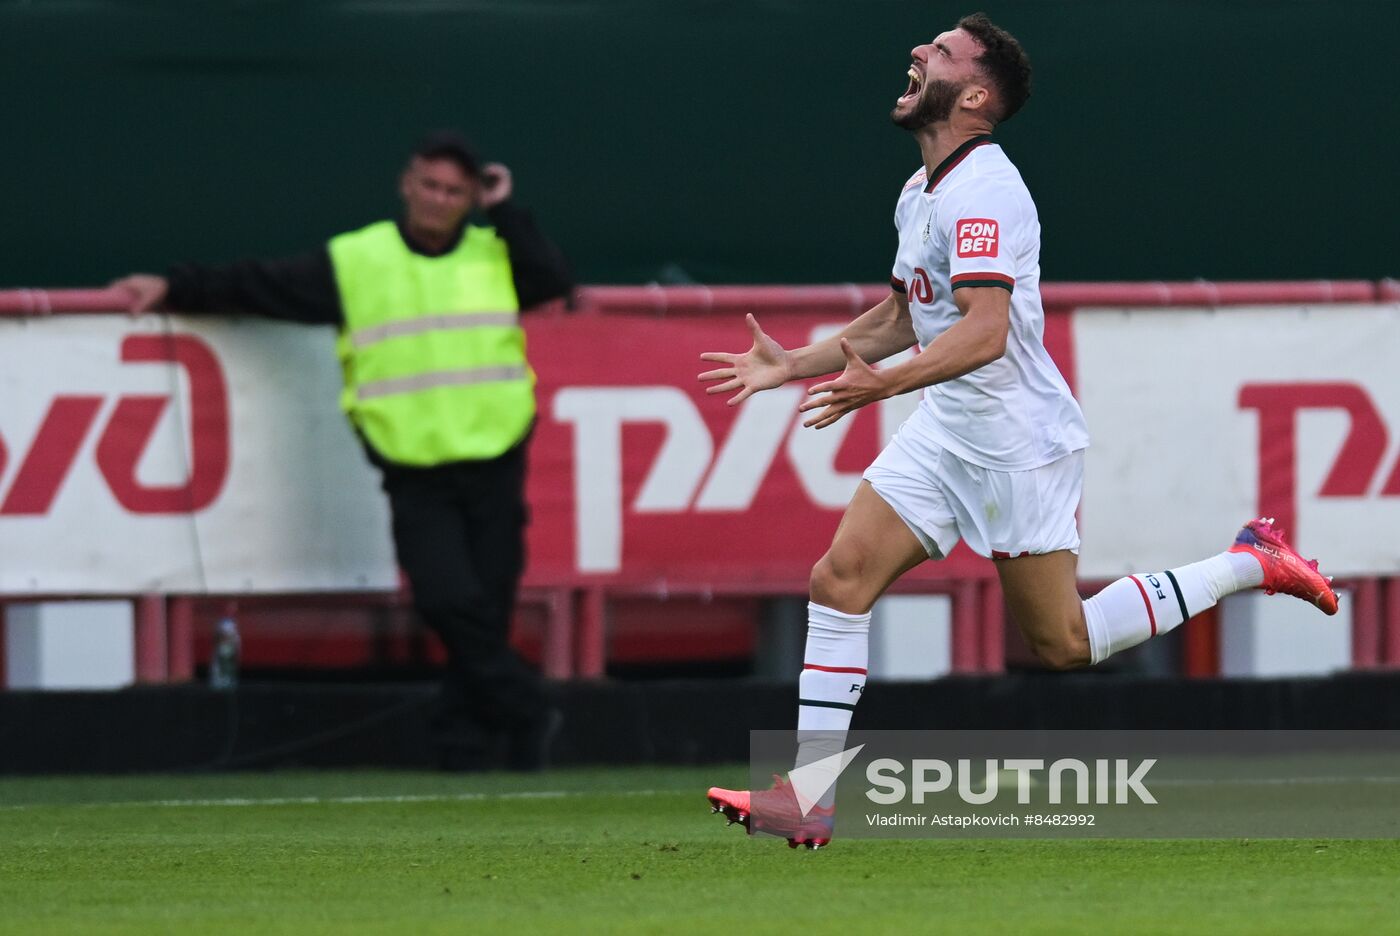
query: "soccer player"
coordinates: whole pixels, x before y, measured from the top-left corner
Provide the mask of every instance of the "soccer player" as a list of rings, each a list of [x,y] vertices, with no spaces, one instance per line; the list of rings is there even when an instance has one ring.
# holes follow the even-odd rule
[[[890,114],[894,123],[914,135],[924,164],[903,187],[894,212],[899,241],[889,295],[834,337],[794,350],[783,349],[748,315],[753,344],[745,353],[706,352],[701,359],[721,366],[698,375],[736,406],[756,392],[843,369],[839,377],[810,387],[804,426],[822,429],[860,407],[906,392],[923,391],[920,405],[864,474],[827,551],[812,569],[805,663],[799,685],[799,766],[831,753],[831,738],[843,741],[867,673],[868,633],[873,603],[901,574],[925,560],[946,557],[960,538],[995,562],[1008,609],[1039,659],[1055,670],[1084,666],[1167,632],[1234,592],[1257,587],[1310,601],[1330,616],[1338,607],[1330,581],[1296,553],[1267,519],[1249,521],[1228,550],[1187,566],[1122,578],[1085,601],[1075,587],[1079,537],[1076,521],[1088,435],[1081,410],[1044,347],[1039,278],[1040,227],[1035,205],[1016,168],[990,134],[1017,113],[1030,95],[1030,62],[1017,40],[980,13],[912,50],[908,86]],[[790,785],[781,782],[769,791],[709,790],[712,809],[748,826],[755,806],[762,811],[762,830],[786,836],[791,846],[819,847],[831,839],[831,813],[820,805],[804,816]],[[869,366],[917,343],[921,351],[908,361],[878,370]]]

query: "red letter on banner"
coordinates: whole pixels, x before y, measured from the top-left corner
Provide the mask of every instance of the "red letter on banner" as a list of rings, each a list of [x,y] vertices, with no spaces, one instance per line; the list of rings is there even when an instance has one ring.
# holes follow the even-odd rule
[[[1247,384],[1241,388],[1237,404],[1242,408],[1259,410],[1258,503],[1260,514],[1277,517],[1280,527],[1296,532],[1297,489],[1296,478],[1296,414],[1303,409],[1341,409],[1347,411],[1352,425],[1317,495],[1321,497],[1363,496],[1383,457],[1387,442],[1387,430],[1369,395],[1362,386],[1350,383],[1296,383],[1292,384]]]
[[[97,446],[97,464],[119,504],[132,513],[157,514],[196,512],[208,506],[217,498],[227,477],[229,457],[228,402],[226,385],[216,357],[204,342],[192,335],[162,336],[135,335],[125,338],[121,352],[123,362],[176,362],[187,371],[190,388],[190,444],[193,459],[188,480],[183,485],[147,486],[136,480],[136,467],[170,398],[151,396],[125,396],[120,400]]]
[[[81,446],[102,404],[102,396],[57,396],[53,401],[18,471],[15,479],[0,509],[0,515],[42,515],[47,513],[69,472]]]

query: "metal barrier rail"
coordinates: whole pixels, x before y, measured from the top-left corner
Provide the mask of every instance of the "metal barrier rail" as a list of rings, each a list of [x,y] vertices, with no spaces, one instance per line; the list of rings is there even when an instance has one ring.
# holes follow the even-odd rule
[[[1047,307],[1140,306],[1218,306],[1279,303],[1353,303],[1400,299],[1400,280],[1377,280],[1245,282],[1147,282],[1043,283],[1042,298]],[[613,314],[671,314],[705,312],[728,313],[749,311],[755,304],[772,311],[799,311],[830,314],[852,314],[863,312],[889,292],[885,285],[843,284],[808,286],[586,286],[577,291],[576,306]],[[54,314],[110,314],[123,310],[127,295],[118,289],[23,289],[0,289],[0,315],[33,317]]]

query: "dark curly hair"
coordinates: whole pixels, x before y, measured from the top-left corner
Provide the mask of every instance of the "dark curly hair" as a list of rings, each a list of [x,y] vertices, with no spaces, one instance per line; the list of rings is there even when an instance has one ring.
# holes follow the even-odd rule
[[[957,27],[970,34],[983,47],[983,52],[976,60],[977,65],[995,87],[1000,105],[996,118],[997,123],[1007,121],[1019,111],[1031,94],[1031,65],[1028,57],[1016,38],[993,23],[984,13],[979,12],[965,16],[957,22]]]

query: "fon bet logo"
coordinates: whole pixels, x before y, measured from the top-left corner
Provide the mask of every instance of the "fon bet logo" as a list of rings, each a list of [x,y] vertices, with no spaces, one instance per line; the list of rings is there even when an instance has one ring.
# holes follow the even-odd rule
[[[999,225],[996,220],[983,218],[970,218],[957,221],[955,229],[957,256],[961,258],[986,257],[998,257]]]
[[[124,364],[173,363],[183,371],[189,385],[188,436],[191,451],[188,476],[182,484],[150,485],[138,480],[137,469],[172,398],[166,395],[124,394],[118,398],[98,436],[95,451],[96,467],[117,503],[134,514],[172,514],[196,512],[209,506],[222,491],[229,469],[229,419],[228,392],[223,372],[213,351],[198,337],[187,335],[132,335],[121,340],[120,359]],[[96,394],[60,394],[54,397],[22,456],[0,439],[0,479],[6,482],[0,502],[0,516],[41,516],[49,513],[109,397]],[[6,478],[10,461],[18,464],[12,478]]]

